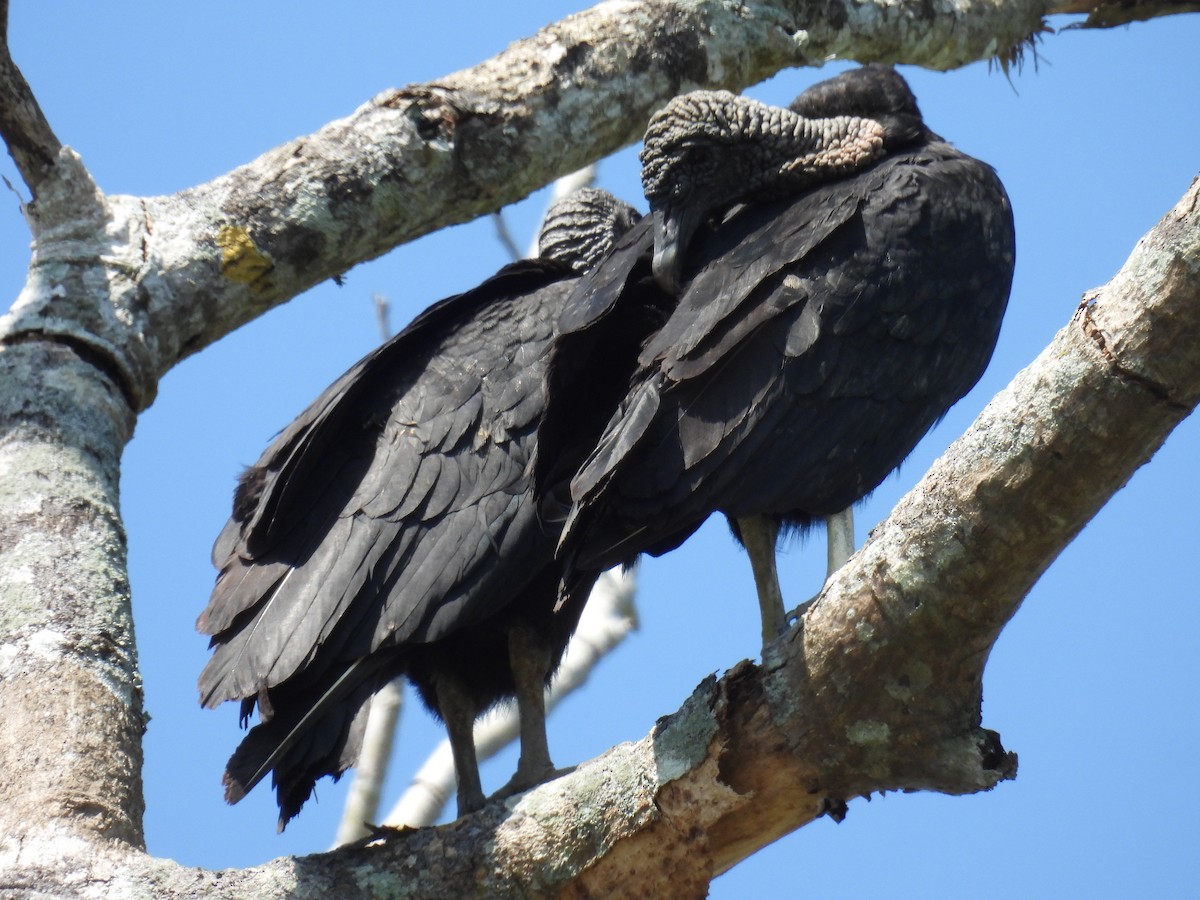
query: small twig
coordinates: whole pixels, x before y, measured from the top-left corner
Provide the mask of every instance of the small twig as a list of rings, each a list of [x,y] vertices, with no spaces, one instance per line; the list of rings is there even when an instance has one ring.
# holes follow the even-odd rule
[[[492,217],[498,238],[509,254],[512,261],[517,261],[523,257],[513,238],[508,228],[502,212],[499,210],[492,214]]]
[[[12,59],[7,39],[8,27],[8,0],[0,0],[0,98],[0,132],[23,179],[36,200],[39,188],[51,174],[62,145],[50,126],[24,77]]]
[[[26,204],[26,200],[21,194],[21,193],[6,176],[0,176],[0,179],[11,193],[17,198],[20,210],[24,210]]]
[[[403,678],[396,678],[377,693],[372,699],[362,749],[345,803],[333,847],[339,847],[370,834],[368,824],[375,821],[403,704]]]
[[[382,340],[386,341],[392,337],[392,330],[390,324],[390,302],[386,296],[378,293],[373,295],[373,301],[377,319],[377,323],[379,328]]]

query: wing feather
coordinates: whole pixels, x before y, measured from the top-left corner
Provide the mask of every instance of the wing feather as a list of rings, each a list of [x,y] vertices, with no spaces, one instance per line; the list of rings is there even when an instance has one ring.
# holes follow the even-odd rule
[[[438,593],[459,578],[463,605],[478,619],[486,597],[509,595],[484,590],[470,579],[491,577],[480,563],[522,505],[532,505],[525,489],[530,450],[513,449],[532,440],[532,417],[511,415],[541,389],[540,379],[520,371],[521,363],[539,365],[569,287],[559,266],[527,263],[511,267],[477,289],[438,304],[339,379],[272,443],[250,476],[242,478],[243,516],[228,523],[215,545],[222,571],[199,626],[214,637],[214,652],[199,681],[205,705],[272,689],[306,668],[348,617],[362,624],[346,632],[367,634],[367,639],[348,640],[357,651],[371,652],[375,640],[429,640]],[[483,434],[478,423],[505,417],[524,426]],[[504,502],[486,505],[488,516],[473,508],[487,492],[501,492]],[[439,635],[454,629],[454,615],[437,616]],[[511,344],[529,344],[531,352],[518,358]]]

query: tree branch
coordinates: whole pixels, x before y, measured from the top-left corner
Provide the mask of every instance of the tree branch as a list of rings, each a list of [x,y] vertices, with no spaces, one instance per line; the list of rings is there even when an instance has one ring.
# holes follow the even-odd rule
[[[49,289],[64,277],[32,282],[7,320],[0,320],[0,341],[13,334],[64,335],[106,356],[137,411],[152,403],[160,376],[180,360],[311,286],[433,230],[490,212],[638,138],[651,111],[677,92],[698,87],[744,88],[782,69],[838,57],[908,63],[944,70],[990,56],[1011,63],[1043,29],[1041,0],[971,0],[950,4],[905,4],[786,0],[748,6],[710,0],[634,0],[617,5],[605,3],[549,26],[489,60],[436,81],[383,92],[350,116],[296,139],[213,181],[166,198],[109,197],[104,212],[110,223],[91,245],[79,245],[77,224],[54,215],[55,234],[36,233],[36,261],[64,257],[53,245],[68,234],[73,268],[103,268],[78,272],[78,281],[110,285],[103,309],[91,299],[71,310]],[[88,203],[60,206],[65,214]]]
[[[1087,13],[1087,18],[1085,22],[1070,27],[1097,29],[1110,28],[1159,17],[1200,11],[1200,3],[1195,0],[1116,0],[1112,2],[1097,2],[1093,0],[1058,0],[1048,12],[1057,13]]]
[[[0,4],[0,102],[0,132],[17,167],[35,199],[44,182],[52,173],[61,144],[47,121],[28,84],[11,56],[8,40],[8,1],[4,0]]]

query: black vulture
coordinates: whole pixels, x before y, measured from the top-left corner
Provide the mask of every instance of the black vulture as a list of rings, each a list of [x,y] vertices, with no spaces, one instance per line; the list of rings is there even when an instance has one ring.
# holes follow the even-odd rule
[[[526,789],[552,773],[545,733],[543,691],[579,618],[583,601],[554,613],[561,568],[554,558],[556,536],[540,528],[535,512],[530,474],[542,404],[545,360],[554,325],[581,272],[596,262],[639,216],[602,191],[579,192],[551,209],[541,235],[542,258],[512,263],[474,289],[435,304],[337,380],[279,435],[239,480],[231,517],[213,548],[219,578],[197,628],[211,636],[213,655],[199,679],[201,702],[208,707],[239,699],[244,724],[257,705],[261,719],[229,759],[224,778],[227,801],[236,802],[271,770],[283,826],[301,807],[322,775],[338,776],[357,759],[370,698],[388,681],[404,672],[447,727],[456,765],[459,815],[483,806],[471,726],[477,716],[500,699],[516,696],[520,713],[521,757],[510,790]]]
[[[676,209],[711,196],[739,199],[738,185],[752,185],[751,199],[687,241],[687,229],[642,221],[577,288],[584,302],[569,305],[551,353],[548,408],[538,438],[544,456],[572,458],[576,472],[541,461],[537,475],[544,516],[566,518],[559,551],[565,567],[564,601],[607,566],[676,548],[713,512],[724,512],[750,555],[762,610],[764,643],[777,635],[786,621],[773,563],[780,529],[801,529],[862,499],[904,460],[918,441],[979,378],[992,354],[1010,287],[1015,256],[1011,205],[994,171],[928,131],[906,82],[889,67],[865,67],[813,86],[790,109],[804,119],[857,115],[875,120],[883,129],[884,155],[858,172],[775,199],[741,169],[745,160],[758,163],[761,129],[750,132],[744,143],[706,141],[716,105],[740,99],[705,92],[701,102],[670,104],[651,125],[643,154],[644,178],[655,219],[698,224],[727,211],[707,203],[698,214]],[[689,108],[710,109],[688,137],[675,133]],[[582,408],[576,401],[583,385],[601,400]],[[738,122],[742,113],[727,110],[720,121]],[[647,309],[659,323],[645,328]],[[629,336],[627,321],[644,330]]]

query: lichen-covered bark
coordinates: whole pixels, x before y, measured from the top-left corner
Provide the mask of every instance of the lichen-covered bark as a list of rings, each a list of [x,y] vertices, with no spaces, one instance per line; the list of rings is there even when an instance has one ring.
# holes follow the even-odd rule
[[[0,719],[0,836],[73,831],[91,832],[141,846],[141,739],[144,723],[128,599],[125,539],[118,512],[118,456],[132,429],[133,417],[124,398],[77,350],[40,340],[0,346]]]

